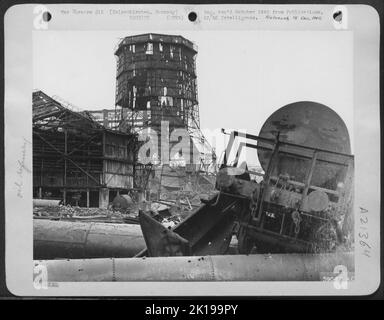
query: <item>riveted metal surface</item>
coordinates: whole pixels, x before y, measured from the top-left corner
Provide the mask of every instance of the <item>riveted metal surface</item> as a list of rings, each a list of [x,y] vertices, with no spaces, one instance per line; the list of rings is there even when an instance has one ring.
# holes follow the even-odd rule
[[[131,257],[141,250],[145,248],[145,242],[139,225],[84,222],[51,221],[34,219],[34,259],[78,258],[123,257]]]
[[[309,101],[303,101],[287,105],[279,109],[268,118],[262,127],[259,136],[265,138],[274,139],[277,133],[280,133],[279,140],[281,141],[318,149],[323,149],[335,152],[349,154],[351,153],[350,140],[346,125],[336,112],[324,105]],[[308,160],[302,159],[295,157],[279,154],[278,159],[278,163],[273,175],[287,173],[297,181],[304,180],[306,170],[310,164]],[[339,167],[325,163],[318,163],[312,177],[313,185],[326,187],[327,182],[334,179],[337,179],[343,169]],[[271,151],[258,149],[258,157],[262,168],[266,171],[271,154]],[[311,151],[282,145],[281,150],[288,152],[298,153],[308,157],[312,156]],[[318,155],[318,159],[332,161],[339,160],[337,156],[325,153]],[[259,141],[257,146],[272,147],[267,143]]]
[[[349,272],[354,272],[354,256],[351,252],[342,254],[296,254],[248,255],[204,256],[164,257],[139,258],[100,259],[66,260],[55,260],[35,261],[39,263],[45,265],[47,269],[49,281],[132,281],[211,281],[215,280],[222,281],[321,281],[323,275],[332,275],[335,267],[339,265],[344,265]]]

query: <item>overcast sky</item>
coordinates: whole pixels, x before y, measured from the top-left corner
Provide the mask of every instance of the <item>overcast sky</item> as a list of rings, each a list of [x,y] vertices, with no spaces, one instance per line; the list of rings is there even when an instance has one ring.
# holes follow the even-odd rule
[[[353,38],[351,32],[329,31],[214,31],[184,32],[161,30],[154,33],[179,34],[194,42],[198,46],[197,65],[197,78],[201,128],[205,131],[224,128],[242,129],[254,134],[258,134],[264,122],[274,111],[287,104],[297,101],[310,100],[327,105],[339,114],[345,122],[350,134],[353,148]],[[33,73],[34,88],[42,90],[50,95],[58,95],[74,105],[87,110],[114,108],[116,61],[114,54],[114,49],[120,38],[142,32],[118,31],[114,32],[76,31],[46,31],[34,32]],[[220,136],[216,139],[217,151],[222,150],[224,141]]]

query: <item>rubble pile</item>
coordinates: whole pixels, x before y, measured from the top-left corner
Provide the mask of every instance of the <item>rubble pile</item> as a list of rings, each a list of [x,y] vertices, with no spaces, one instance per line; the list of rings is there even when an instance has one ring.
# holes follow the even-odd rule
[[[139,222],[138,218],[139,210],[142,210],[150,213],[150,215],[167,227],[173,227],[189,215],[192,212],[188,210],[183,210],[182,206],[176,204],[175,202],[171,201],[164,203],[154,201],[154,202],[131,203],[129,207],[113,206],[112,202],[108,209],[98,208],[88,208],[68,205],[46,206],[39,206],[35,205],[33,208],[33,216],[37,219],[44,219],[59,220],[91,222],[120,223],[138,224]]]
[[[41,200],[36,199],[34,203],[33,214],[36,219],[47,219],[58,220],[119,223],[138,224],[139,211],[143,211],[148,213],[154,218],[165,226],[171,228],[198,210],[202,204],[202,200],[210,198],[218,192],[215,188],[215,177],[206,175],[199,172],[189,173],[185,168],[177,167],[172,168],[166,166],[163,168],[159,167],[154,170],[151,178],[148,184],[148,191],[146,199],[133,191],[128,194],[117,194],[111,201],[107,209],[101,208],[88,208],[84,207],[51,203],[51,201],[45,199]]]
[[[151,200],[167,201],[172,201],[183,208],[191,211],[202,204],[201,199],[206,199],[211,197],[218,192],[215,188],[215,176],[206,174],[199,172],[190,172],[184,167],[174,167],[164,166],[162,167],[154,168],[153,174],[148,182],[150,197]]]
[[[88,208],[76,206],[66,205],[61,205],[54,207],[34,206],[33,211],[34,217],[39,218],[56,219],[73,220],[77,220],[97,222],[103,222],[124,223],[128,220],[134,222],[137,220],[137,213],[132,212],[108,209],[96,208]]]

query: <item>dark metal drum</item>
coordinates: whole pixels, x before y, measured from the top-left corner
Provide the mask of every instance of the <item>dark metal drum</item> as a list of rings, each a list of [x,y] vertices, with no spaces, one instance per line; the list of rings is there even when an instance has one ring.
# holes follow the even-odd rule
[[[347,128],[345,124],[338,114],[328,107],[319,103],[308,101],[303,101],[286,105],[275,112],[266,120],[259,134],[260,137],[274,139],[279,133],[279,141],[286,142],[316,149],[322,149],[345,154],[351,154],[350,140]],[[308,167],[312,164],[310,159],[313,155],[314,150],[290,146],[282,145],[279,150],[283,151],[278,155],[277,164],[271,175],[288,174],[292,180],[301,182],[305,180],[305,177]],[[333,163],[345,161],[345,157],[338,157],[338,155],[324,152],[318,152],[317,157],[318,160],[312,176],[311,185],[331,189],[337,188],[337,184],[342,181],[345,174],[345,167]],[[265,149],[258,149],[258,157],[263,170],[266,171],[272,152]],[[269,149],[273,148],[274,145],[259,141],[257,145]]]

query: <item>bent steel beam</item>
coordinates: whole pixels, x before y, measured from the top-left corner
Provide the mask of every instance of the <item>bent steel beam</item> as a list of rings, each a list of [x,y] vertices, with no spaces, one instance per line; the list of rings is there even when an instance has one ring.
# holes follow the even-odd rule
[[[229,246],[237,214],[243,210],[243,203],[238,198],[222,193],[220,193],[211,198],[208,202],[201,206],[192,214],[173,228],[172,232],[189,242],[191,254],[195,256],[200,255],[211,255],[224,254],[227,250]],[[148,239],[153,238],[159,238],[156,234],[153,229],[147,227],[142,229]],[[137,254],[136,257],[150,256],[146,249]]]
[[[39,207],[56,207],[60,205],[61,200],[49,199],[33,199],[33,205]]]
[[[56,260],[35,261],[35,265],[44,265],[47,269],[48,281],[55,282],[86,281],[214,281],[319,281],[338,276],[334,272],[336,266],[343,265],[349,274],[354,272],[354,254],[276,254],[274,255],[243,255],[172,257],[137,258],[115,259]]]

